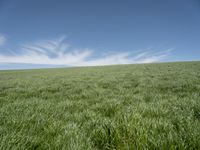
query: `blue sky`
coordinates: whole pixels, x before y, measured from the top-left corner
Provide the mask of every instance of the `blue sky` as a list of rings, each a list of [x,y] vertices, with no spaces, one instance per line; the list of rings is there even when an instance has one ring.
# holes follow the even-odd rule
[[[104,65],[121,64],[144,63],[172,61],[181,61],[200,60],[200,1],[198,0],[103,0],[23,0],[19,0],[15,1],[9,0],[0,0],[0,69],[10,69],[41,68],[61,66],[89,66]]]

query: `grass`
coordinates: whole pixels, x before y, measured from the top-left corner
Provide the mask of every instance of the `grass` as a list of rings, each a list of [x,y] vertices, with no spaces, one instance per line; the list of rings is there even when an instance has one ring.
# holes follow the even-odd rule
[[[200,62],[181,62],[179,63],[145,64],[135,65],[125,65],[101,67],[70,68],[64,69],[24,70],[18,71],[0,71],[0,149],[70,149],[74,150],[93,149],[166,149],[200,149]]]

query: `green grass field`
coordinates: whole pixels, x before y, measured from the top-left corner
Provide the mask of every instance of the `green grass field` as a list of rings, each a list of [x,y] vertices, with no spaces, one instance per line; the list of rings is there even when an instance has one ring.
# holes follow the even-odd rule
[[[101,149],[179,149],[200,149],[200,62],[182,62],[180,63],[171,63],[149,64],[96,67],[30,70],[12,71],[0,71],[0,149],[17,149],[21,150],[26,149],[65,149],[78,150]]]

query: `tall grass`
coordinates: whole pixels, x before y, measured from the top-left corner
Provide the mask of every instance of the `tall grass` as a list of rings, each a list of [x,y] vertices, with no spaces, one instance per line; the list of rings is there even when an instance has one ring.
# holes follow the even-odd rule
[[[189,62],[185,63],[173,63],[130,65],[99,67],[71,68],[65,69],[22,70],[20,71],[0,71],[0,149],[71,149],[75,150],[92,149],[195,149],[200,149],[200,62]]]

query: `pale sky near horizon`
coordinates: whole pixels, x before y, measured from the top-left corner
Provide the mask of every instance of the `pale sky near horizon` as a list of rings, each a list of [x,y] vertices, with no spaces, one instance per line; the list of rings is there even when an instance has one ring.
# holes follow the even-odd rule
[[[176,61],[193,61],[200,60],[200,0],[131,0],[41,0],[0,0],[0,69],[16,69],[39,68],[43,68],[65,66],[91,66],[102,65],[125,64],[161,62]]]

